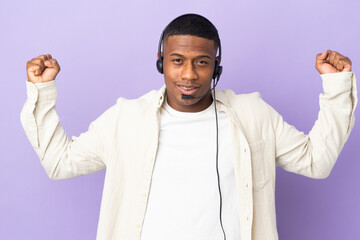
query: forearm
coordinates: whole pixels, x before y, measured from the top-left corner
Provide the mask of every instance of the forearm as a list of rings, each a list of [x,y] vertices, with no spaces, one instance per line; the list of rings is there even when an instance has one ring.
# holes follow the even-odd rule
[[[56,84],[54,80],[50,82],[34,84],[27,82],[28,99],[26,101],[21,114],[21,121],[27,136],[38,156],[46,172],[51,179],[62,179],[74,177],[98,171],[105,168],[96,152],[88,152],[76,142],[77,138],[69,139],[61,125],[55,107],[57,95]],[[88,132],[84,135],[90,135]],[[87,140],[83,137],[85,141]]]
[[[55,80],[46,83],[34,84],[30,82],[26,82],[27,88],[27,99],[23,107],[21,114],[21,122],[28,138],[31,144],[38,155],[41,161],[43,160],[45,151],[51,140],[51,137],[54,133],[54,129],[57,125],[59,123],[59,119],[55,109],[55,105],[57,97],[57,93]]]
[[[328,176],[338,157],[354,126],[355,118],[354,113],[357,102],[357,97],[356,80],[355,76],[352,72],[340,73],[322,74],[324,93],[320,94],[320,110],[317,121],[309,133],[310,140],[314,149],[318,150],[313,152],[313,156],[314,160],[313,165],[323,173],[321,175]]]
[[[317,120],[308,135],[299,132],[293,127],[287,124],[278,118],[276,126],[277,144],[277,164],[286,170],[314,178],[324,178],[328,176],[338,157],[354,125],[354,112],[357,102],[357,92],[355,75],[351,72],[348,73],[322,74],[324,93],[320,94],[320,111]]]

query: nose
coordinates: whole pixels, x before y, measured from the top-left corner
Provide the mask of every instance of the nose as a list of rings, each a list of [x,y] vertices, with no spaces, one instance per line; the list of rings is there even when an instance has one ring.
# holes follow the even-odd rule
[[[184,80],[196,80],[198,77],[194,64],[190,61],[189,61],[185,63],[184,64],[181,73],[181,78]]]

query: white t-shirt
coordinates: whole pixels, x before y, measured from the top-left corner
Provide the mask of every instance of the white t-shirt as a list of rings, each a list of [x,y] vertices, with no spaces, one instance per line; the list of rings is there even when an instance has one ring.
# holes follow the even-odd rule
[[[216,169],[216,124],[214,103],[201,112],[190,113],[177,111],[171,108],[165,99],[164,105],[161,110],[160,140],[151,185],[147,208],[141,236],[141,240],[222,240],[223,236],[219,218],[220,210],[220,200]],[[225,113],[221,112],[218,114],[219,126],[219,170],[222,198],[222,221],[227,240],[240,240],[240,225],[237,194],[235,181],[229,120]]]

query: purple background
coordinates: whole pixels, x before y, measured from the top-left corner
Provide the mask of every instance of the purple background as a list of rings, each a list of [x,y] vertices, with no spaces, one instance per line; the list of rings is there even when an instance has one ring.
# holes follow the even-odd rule
[[[157,73],[155,66],[158,40],[162,30],[172,19],[183,13],[196,12],[209,18],[218,28],[222,42],[224,71],[218,87],[232,89],[238,93],[259,91],[264,99],[280,113],[286,121],[301,131],[308,133],[316,120],[319,108],[318,98],[322,90],[321,79],[314,66],[316,54],[327,49],[335,50],[352,59],[354,72],[359,73],[360,4],[358,0],[327,1],[323,0],[243,1],[204,1],[184,0],[180,2],[160,0],[152,1],[2,1],[0,9],[0,57],[1,80],[0,106],[1,112],[0,127],[1,134],[0,143],[0,233],[1,239],[95,239],[105,171],[94,174],[61,181],[53,181],[48,178],[25,135],[20,122],[20,113],[26,97],[26,62],[39,55],[49,53],[57,59],[62,69],[57,78],[59,96],[57,108],[63,126],[69,136],[76,136],[87,130],[89,124],[114,103],[118,97],[136,98],[150,90],[160,88],[163,84],[163,76]],[[359,175],[360,131],[357,122],[330,176],[324,180],[314,180],[278,169],[276,191],[277,222],[280,239],[356,239],[360,236]],[[359,110],[355,116],[359,120]]]

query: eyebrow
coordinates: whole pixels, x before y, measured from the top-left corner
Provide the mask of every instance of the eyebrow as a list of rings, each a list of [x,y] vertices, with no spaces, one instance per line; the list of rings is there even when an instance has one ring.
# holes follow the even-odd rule
[[[196,56],[196,58],[206,58],[213,59],[208,55],[198,55],[200,56]],[[173,53],[169,55],[171,56],[175,56],[184,57],[184,56],[178,53]]]

